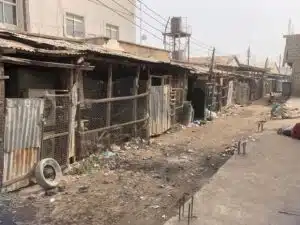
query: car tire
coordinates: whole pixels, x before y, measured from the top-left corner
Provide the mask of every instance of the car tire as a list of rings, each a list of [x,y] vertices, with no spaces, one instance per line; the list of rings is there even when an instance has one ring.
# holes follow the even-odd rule
[[[39,185],[45,189],[51,189],[57,187],[62,177],[62,171],[60,166],[58,162],[55,160],[51,158],[44,158],[46,159],[42,159],[36,166],[35,171],[35,175],[36,181]],[[51,179],[48,178],[45,173],[45,169],[50,169],[54,174],[54,178],[52,175]]]

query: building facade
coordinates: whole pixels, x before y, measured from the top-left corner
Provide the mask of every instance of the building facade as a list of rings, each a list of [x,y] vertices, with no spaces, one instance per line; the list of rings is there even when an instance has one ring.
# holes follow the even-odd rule
[[[284,36],[286,39],[286,43],[283,64],[287,63],[288,65],[292,67],[292,95],[300,96],[300,34],[296,34],[292,35],[288,35]]]
[[[130,42],[135,42],[136,36],[135,16],[136,0],[118,0],[114,1],[106,0],[0,0],[0,5],[2,12],[0,9],[0,28],[5,29],[29,32],[32,33],[52,36],[74,38],[87,38],[103,36],[113,39],[118,39]]]

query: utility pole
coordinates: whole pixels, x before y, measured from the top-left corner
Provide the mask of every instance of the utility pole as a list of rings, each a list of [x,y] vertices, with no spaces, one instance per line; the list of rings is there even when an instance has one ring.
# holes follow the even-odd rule
[[[292,33],[292,21],[293,20],[289,19],[288,26],[288,35],[291,35]]]
[[[210,68],[209,72],[210,74],[210,80],[212,83],[212,95],[210,110],[210,114],[212,114],[212,110],[213,110],[216,103],[214,100],[215,94],[216,83],[215,76],[213,69],[214,69],[215,57],[215,48],[214,46],[212,53]],[[213,115],[210,115],[210,119],[211,117]]]
[[[282,62],[282,56],[280,53],[279,58],[279,65],[278,63],[279,70],[279,74],[281,72]]]
[[[250,47],[249,45],[247,52],[247,64],[249,67],[250,63],[251,53]]]
[[[269,62],[269,58],[267,57],[265,61],[265,69],[269,68],[268,67]]]
[[[215,48],[214,46],[212,53],[212,55],[210,67],[209,73],[210,71],[210,74],[211,78],[213,74],[213,70],[215,58]]]

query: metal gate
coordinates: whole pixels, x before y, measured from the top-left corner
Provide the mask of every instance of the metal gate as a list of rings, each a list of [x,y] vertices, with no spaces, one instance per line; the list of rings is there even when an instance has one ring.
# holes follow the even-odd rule
[[[170,106],[170,86],[168,85],[162,85],[160,86],[153,86],[151,87],[150,98],[150,135],[152,136],[161,134],[171,128]]]
[[[44,107],[44,99],[6,99],[6,110],[5,121],[3,162],[2,191],[12,191],[29,185],[31,172],[34,168],[34,166],[40,158],[42,130],[41,128],[42,124]]]

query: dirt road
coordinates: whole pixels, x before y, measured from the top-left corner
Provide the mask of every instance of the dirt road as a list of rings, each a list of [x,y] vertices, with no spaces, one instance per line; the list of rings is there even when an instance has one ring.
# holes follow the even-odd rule
[[[203,126],[186,128],[174,133],[166,134],[152,140],[152,144],[148,146],[139,142],[132,142],[120,147],[115,147],[116,155],[108,158],[98,155],[90,157],[73,171],[73,175],[66,176],[65,186],[57,193],[50,193],[46,196],[38,194],[28,196],[18,193],[3,197],[11,199],[8,204],[0,206],[2,218],[12,217],[11,224],[34,224],[45,225],[67,224],[114,225],[123,225],[127,224],[136,225],[154,225],[162,224],[171,217],[176,214],[178,201],[183,195],[188,195],[200,189],[209,179],[227,160],[232,155],[230,151],[224,152],[227,147],[240,138],[250,136],[257,128],[257,121],[264,118],[269,108],[258,103],[247,107],[235,107],[221,115],[218,119]]]

